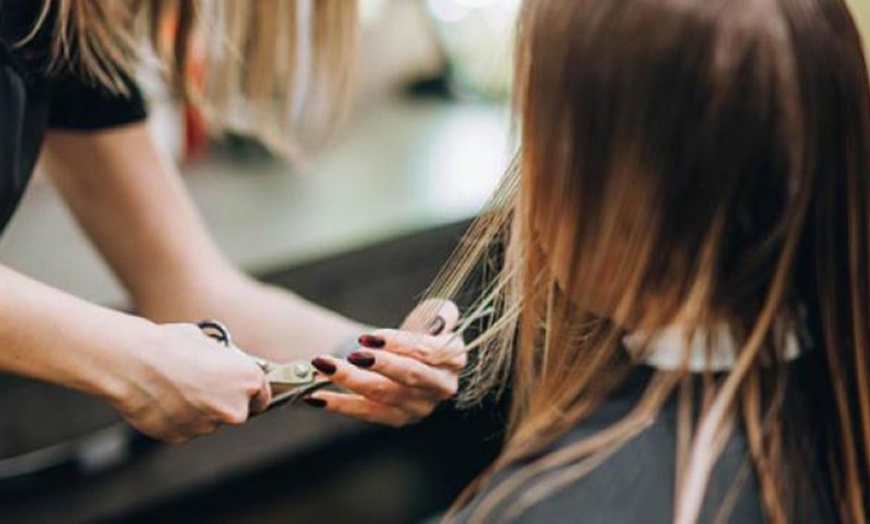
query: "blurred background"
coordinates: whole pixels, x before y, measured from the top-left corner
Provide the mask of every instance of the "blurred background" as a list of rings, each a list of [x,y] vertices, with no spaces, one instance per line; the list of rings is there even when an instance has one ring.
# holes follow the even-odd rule
[[[511,71],[512,24],[520,0],[362,0],[363,31],[357,82],[357,101],[352,119],[329,147],[295,167],[271,158],[256,144],[237,136],[211,143],[193,118],[162,87],[151,70],[144,70],[142,82],[149,93],[151,121],[155,137],[169,157],[177,161],[212,232],[232,259],[251,271],[262,272],[320,258],[389,238],[469,217],[476,212],[500,176],[508,154],[508,112],[506,107]],[[48,184],[38,178],[0,245],[1,261],[59,287],[99,302],[123,305],[127,298],[62,208]]]
[[[196,119],[143,70],[143,81],[150,95],[152,132],[168,157],[176,162],[213,235],[231,259],[256,276],[290,288],[315,301],[372,325],[396,325],[414,304],[497,183],[511,156],[509,104],[513,23],[521,0],[361,0],[363,24],[357,103],[351,120],[334,142],[301,165],[290,166],[245,137],[206,138]],[[225,430],[181,447],[164,446],[129,433],[111,409],[95,400],[41,384],[0,375],[0,522],[263,522],[394,523],[419,522],[439,514],[498,450],[501,422],[495,406],[461,414],[447,407],[419,426],[396,431],[353,422],[303,407],[293,407],[260,416],[245,428]],[[0,262],[87,299],[124,309],[127,297],[46,182],[38,175],[0,244]],[[863,27],[870,27],[870,0],[849,0]]]

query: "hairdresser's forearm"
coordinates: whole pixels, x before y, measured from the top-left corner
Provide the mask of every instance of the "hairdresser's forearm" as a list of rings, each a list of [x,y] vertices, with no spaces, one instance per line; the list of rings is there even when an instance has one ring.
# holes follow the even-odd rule
[[[125,395],[124,363],[129,361],[122,339],[138,333],[147,333],[150,325],[147,321],[96,306],[34,281],[0,265],[0,362],[0,370],[49,382],[113,400]]]
[[[137,303],[165,293],[178,294],[207,280],[212,281],[231,270],[207,234],[176,172],[160,155],[144,123],[96,132],[49,132],[46,138],[44,158],[48,173],[85,231]]]
[[[288,293],[260,287],[229,264],[217,248],[202,223],[176,170],[161,158],[144,123],[119,129],[92,133],[52,132],[47,138],[46,155],[47,165],[56,185],[91,239],[129,291],[137,311],[156,321],[190,321],[213,316],[230,323],[241,342],[249,342],[250,350],[275,358],[304,358],[337,344],[361,328],[348,320]]]

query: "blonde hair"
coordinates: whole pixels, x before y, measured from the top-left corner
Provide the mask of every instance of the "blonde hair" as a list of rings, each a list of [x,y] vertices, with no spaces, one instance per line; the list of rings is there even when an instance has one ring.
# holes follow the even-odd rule
[[[471,508],[470,523],[509,519],[586,473],[648,427],[672,395],[679,401],[675,523],[690,524],[698,520],[711,472],[738,419],[743,423],[764,514],[772,523],[783,524],[800,518],[795,484],[811,484],[813,467],[795,455],[792,429],[818,439],[843,522],[866,524],[870,471],[870,91],[859,35],[841,0],[638,0],[626,2],[527,0],[520,19],[515,103],[520,122],[522,150],[495,197],[429,292],[434,296],[456,296],[477,268],[489,274],[480,299],[470,308],[463,329],[482,316],[490,324],[470,346],[476,353],[461,400],[469,404],[510,385],[512,398],[509,433],[501,457],[457,500],[456,511],[478,494],[484,482],[509,465],[523,464]],[[740,348],[733,369],[719,377],[705,374],[702,406],[693,406],[688,364],[682,371],[658,371],[635,410],[611,427],[552,453],[541,453],[600,406],[624,380],[636,362],[621,345],[628,328],[649,332],[674,323],[686,326],[691,336],[723,323]],[[784,332],[808,326],[818,326],[822,345],[813,350],[822,363],[809,381],[786,385]],[[807,413],[797,414],[784,408],[795,395],[810,397]]]
[[[51,22],[52,69],[68,68],[113,92],[124,93],[144,46],[150,46],[163,63],[170,85],[199,107],[215,130],[227,128],[255,135],[273,150],[292,156],[303,148],[322,142],[343,118],[352,92],[358,23],[356,0],[310,0],[311,20],[300,22],[301,0],[123,0],[107,2],[100,0],[44,0],[40,18],[25,43]],[[310,69],[304,72],[297,61],[304,23],[310,28]],[[190,56],[197,50],[204,58],[201,71],[195,71]],[[302,112],[296,110],[303,95]]]

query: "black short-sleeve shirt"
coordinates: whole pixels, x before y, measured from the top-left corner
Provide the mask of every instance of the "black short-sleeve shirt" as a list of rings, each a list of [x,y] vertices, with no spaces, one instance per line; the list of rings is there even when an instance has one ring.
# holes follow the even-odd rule
[[[104,129],[145,120],[146,108],[141,92],[131,79],[126,79],[129,95],[114,94],[75,73],[73,69],[49,73],[48,68],[50,53],[52,20],[47,21],[37,36],[22,45],[18,45],[32,28],[38,16],[42,2],[38,0],[0,0],[0,232],[6,226],[23,194],[31,175],[47,128],[88,131]]]

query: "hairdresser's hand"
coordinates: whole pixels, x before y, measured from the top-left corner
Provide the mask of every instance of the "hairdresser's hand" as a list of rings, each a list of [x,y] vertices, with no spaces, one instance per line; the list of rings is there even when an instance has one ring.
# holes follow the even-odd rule
[[[313,360],[314,366],[349,393],[317,391],[304,400],[311,405],[366,421],[398,427],[413,423],[429,415],[440,402],[453,396],[457,393],[459,372],[465,367],[466,359],[462,337],[453,332],[459,316],[458,309],[451,301],[429,301],[419,306],[404,322],[401,330],[380,330],[360,337],[360,348],[349,355],[346,361],[325,354]]]
[[[210,433],[222,425],[242,425],[251,414],[264,410],[270,401],[270,390],[263,372],[250,359],[224,348],[202,334],[199,328],[191,324],[176,324],[158,325],[150,323],[126,337],[126,347],[121,349],[124,382],[122,387],[115,388],[109,399],[131,425],[146,434],[170,442],[181,442]],[[118,376],[118,369],[108,371]]]

